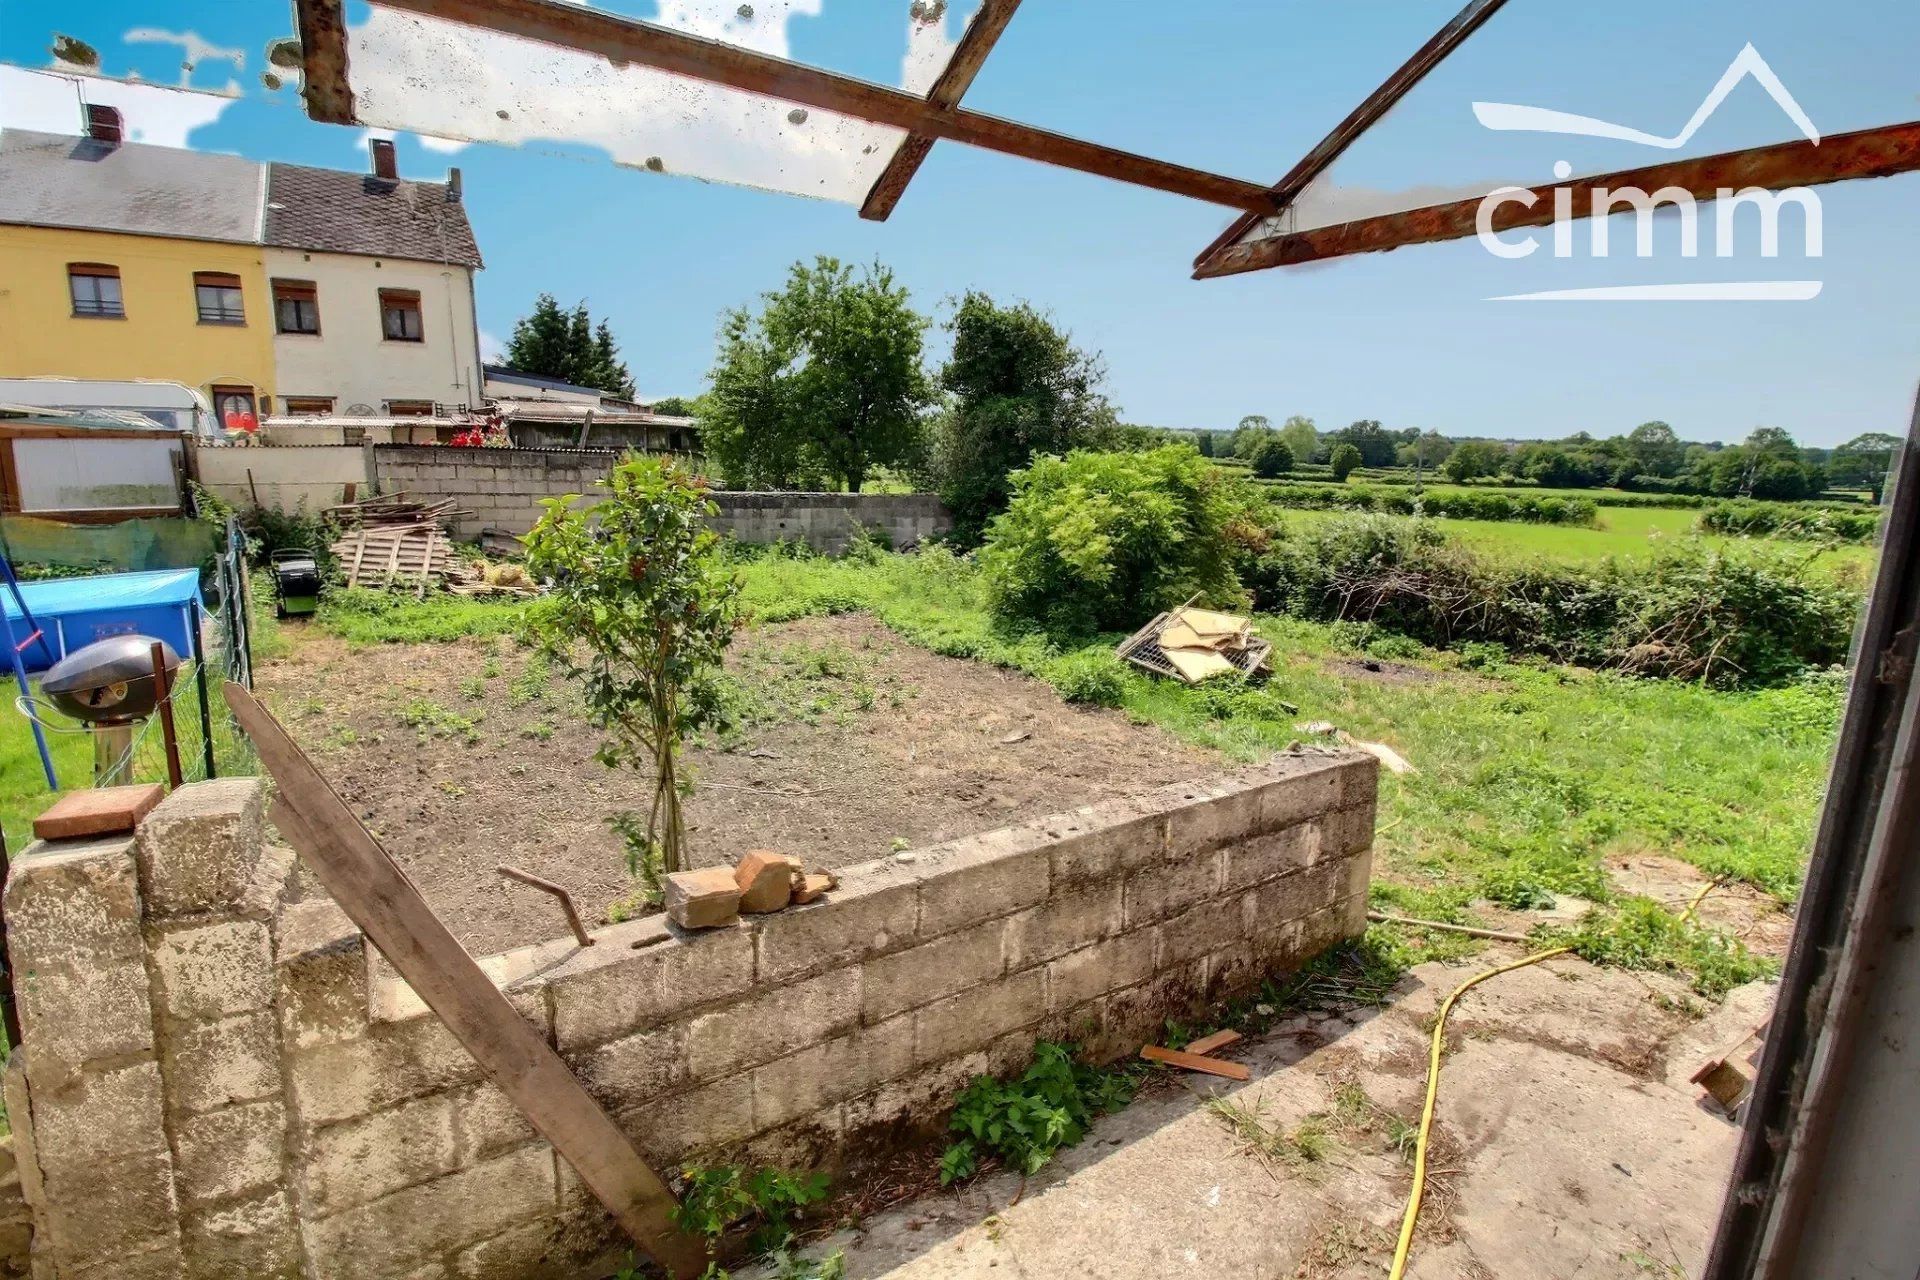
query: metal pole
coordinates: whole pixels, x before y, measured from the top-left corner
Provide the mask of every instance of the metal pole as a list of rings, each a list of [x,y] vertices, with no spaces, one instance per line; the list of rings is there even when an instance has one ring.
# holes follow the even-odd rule
[[[197,599],[193,604],[190,638],[195,660],[195,673],[200,706],[200,718],[203,737],[203,756],[206,780],[217,777],[215,761],[204,646],[202,639],[202,611]]]

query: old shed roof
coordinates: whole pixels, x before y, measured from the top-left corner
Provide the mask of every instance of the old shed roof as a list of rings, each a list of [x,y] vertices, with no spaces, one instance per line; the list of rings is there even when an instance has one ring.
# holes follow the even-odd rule
[[[264,166],[240,157],[130,143],[110,145],[75,136],[9,129],[0,134],[0,223],[109,231],[197,240],[258,243]]]
[[[462,202],[442,183],[382,179],[371,175],[277,163],[269,165],[264,243],[281,247],[453,263],[477,268],[483,263]]]

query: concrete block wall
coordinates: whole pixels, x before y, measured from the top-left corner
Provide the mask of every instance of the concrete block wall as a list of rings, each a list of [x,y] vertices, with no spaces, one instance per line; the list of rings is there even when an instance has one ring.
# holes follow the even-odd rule
[[[371,976],[366,941],[328,897],[300,899],[289,856],[262,839],[258,783],[222,781],[176,791],[132,839],[35,845],[16,864],[5,895],[26,1039],[8,1081],[38,1276],[325,1276],[457,1280],[588,1276],[625,1250],[609,1217],[408,987]],[[488,958],[481,963],[660,1169],[690,1157],[801,1167],[838,1164],[941,1128],[954,1096],[974,1074],[1018,1069],[1039,1037],[1072,1039],[1103,1060],[1131,1053],[1170,1016],[1192,1016],[1364,929],[1378,764],[1358,753],[1293,755],[1205,783],[1173,787],[859,865],[822,901],[699,935],[680,934],[655,917],[598,930],[590,949],[563,938]]]
[[[952,528],[951,516],[936,494],[869,494],[720,491],[712,496],[721,510],[713,523],[716,529],[746,543],[802,542],[819,551],[835,555],[845,550],[850,540],[863,528],[879,532],[894,548],[907,549]]]
[[[293,512],[303,503],[309,512],[316,513],[343,500],[346,484],[354,484],[357,497],[370,496],[374,480],[367,451],[360,445],[319,444],[281,447],[266,446],[244,447],[200,446],[193,449],[191,465],[198,481],[230,504],[246,509],[255,503]]]

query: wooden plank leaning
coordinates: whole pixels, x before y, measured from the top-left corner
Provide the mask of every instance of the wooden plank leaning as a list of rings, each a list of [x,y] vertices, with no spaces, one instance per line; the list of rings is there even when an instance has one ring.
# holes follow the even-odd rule
[[[328,892],[533,1125],[572,1166],[635,1242],[676,1277],[697,1277],[707,1264],[701,1244],[675,1228],[669,1213],[677,1203],[669,1189],[541,1035],[525,1021],[431,909],[403,871],[318,772],[268,710],[243,686],[229,681],[223,691],[237,721],[254,744],[278,791],[273,820],[298,853],[310,862]]]

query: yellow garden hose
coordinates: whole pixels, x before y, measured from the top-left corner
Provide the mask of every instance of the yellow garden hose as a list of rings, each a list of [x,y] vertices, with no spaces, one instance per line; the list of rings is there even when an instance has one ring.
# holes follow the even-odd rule
[[[1456,1001],[1471,988],[1488,979],[1569,952],[1572,948],[1560,947],[1531,954],[1517,961],[1484,971],[1465,981],[1446,997],[1438,1012],[1432,1034],[1427,1087],[1417,1140],[1412,1188],[1404,1216],[1388,1280],[1401,1280],[1408,1261],[1411,1244],[1423,1196],[1430,1133],[1434,1114],[1446,1020]]]

